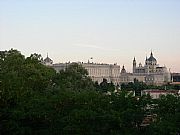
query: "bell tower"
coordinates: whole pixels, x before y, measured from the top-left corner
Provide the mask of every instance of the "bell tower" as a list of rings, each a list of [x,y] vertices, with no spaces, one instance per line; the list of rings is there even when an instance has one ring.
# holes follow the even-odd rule
[[[136,71],[136,60],[134,56],[133,65],[133,73],[137,72]]]

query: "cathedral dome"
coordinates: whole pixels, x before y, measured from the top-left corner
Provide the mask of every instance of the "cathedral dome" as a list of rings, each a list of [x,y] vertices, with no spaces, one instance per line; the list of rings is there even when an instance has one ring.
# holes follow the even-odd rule
[[[151,54],[149,58],[146,60],[151,61],[158,61],[153,57],[153,53],[151,51]]]

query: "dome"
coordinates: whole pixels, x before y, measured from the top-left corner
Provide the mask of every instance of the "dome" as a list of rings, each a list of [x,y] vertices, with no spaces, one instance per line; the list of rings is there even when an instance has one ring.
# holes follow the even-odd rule
[[[126,71],[124,67],[124,64],[123,67],[121,71],[121,73],[126,73]]]
[[[153,53],[151,51],[151,54],[149,58],[146,60],[151,61],[158,61],[153,57]]]
[[[52,61],[48,56],[48,53],[47,56],[44,60],[45,64],[52,64],[53,63],[53,59]]]
[[[48,57],[47,56],[44,60],[44,62],[45,62],[49,63],[53,61]]]

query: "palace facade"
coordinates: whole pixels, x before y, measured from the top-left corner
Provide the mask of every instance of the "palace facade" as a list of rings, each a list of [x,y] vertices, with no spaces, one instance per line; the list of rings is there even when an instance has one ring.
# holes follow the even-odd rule
[[[120,83],[120,66],[116,64],[103,64],[90,62],[88,61],[87,63],[79,62],[75,62],[81,65],[87,70],[89,75],[94,82],[97,81],[99,83],[101,83],[105,77],[105,80],[106,78],[108,82],[112,82],[116,85]],[[48,56],[46,57],[48,58],[44,59],[44,63],[45,65],[53,67],[58,73],[60,70],[64,70],[69,66],[67,65],[73,64],[69,62],[67,63],[59,63],[53,64],[53,62]]]

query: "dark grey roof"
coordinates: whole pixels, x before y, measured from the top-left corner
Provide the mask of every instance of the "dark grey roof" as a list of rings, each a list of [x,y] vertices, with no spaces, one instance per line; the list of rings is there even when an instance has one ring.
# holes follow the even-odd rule
[[[164,68],[162,67],[155,67],[158,69]]]
[[[123,67],[121,71],[121,73],[126,73],[126,71],[124,65],[123,66]]]
[[[148,57],[148,61],[156,61],[156,60],[153,56],[152,51],[151,54],[149,58]]]
[[[48,57],[47,56],[44,60],[44,62],[52,62],[52,60]]]
[[[157,60],[153,57],[150,57],[149,59],[148,57],[148,61],[155,61]]]

